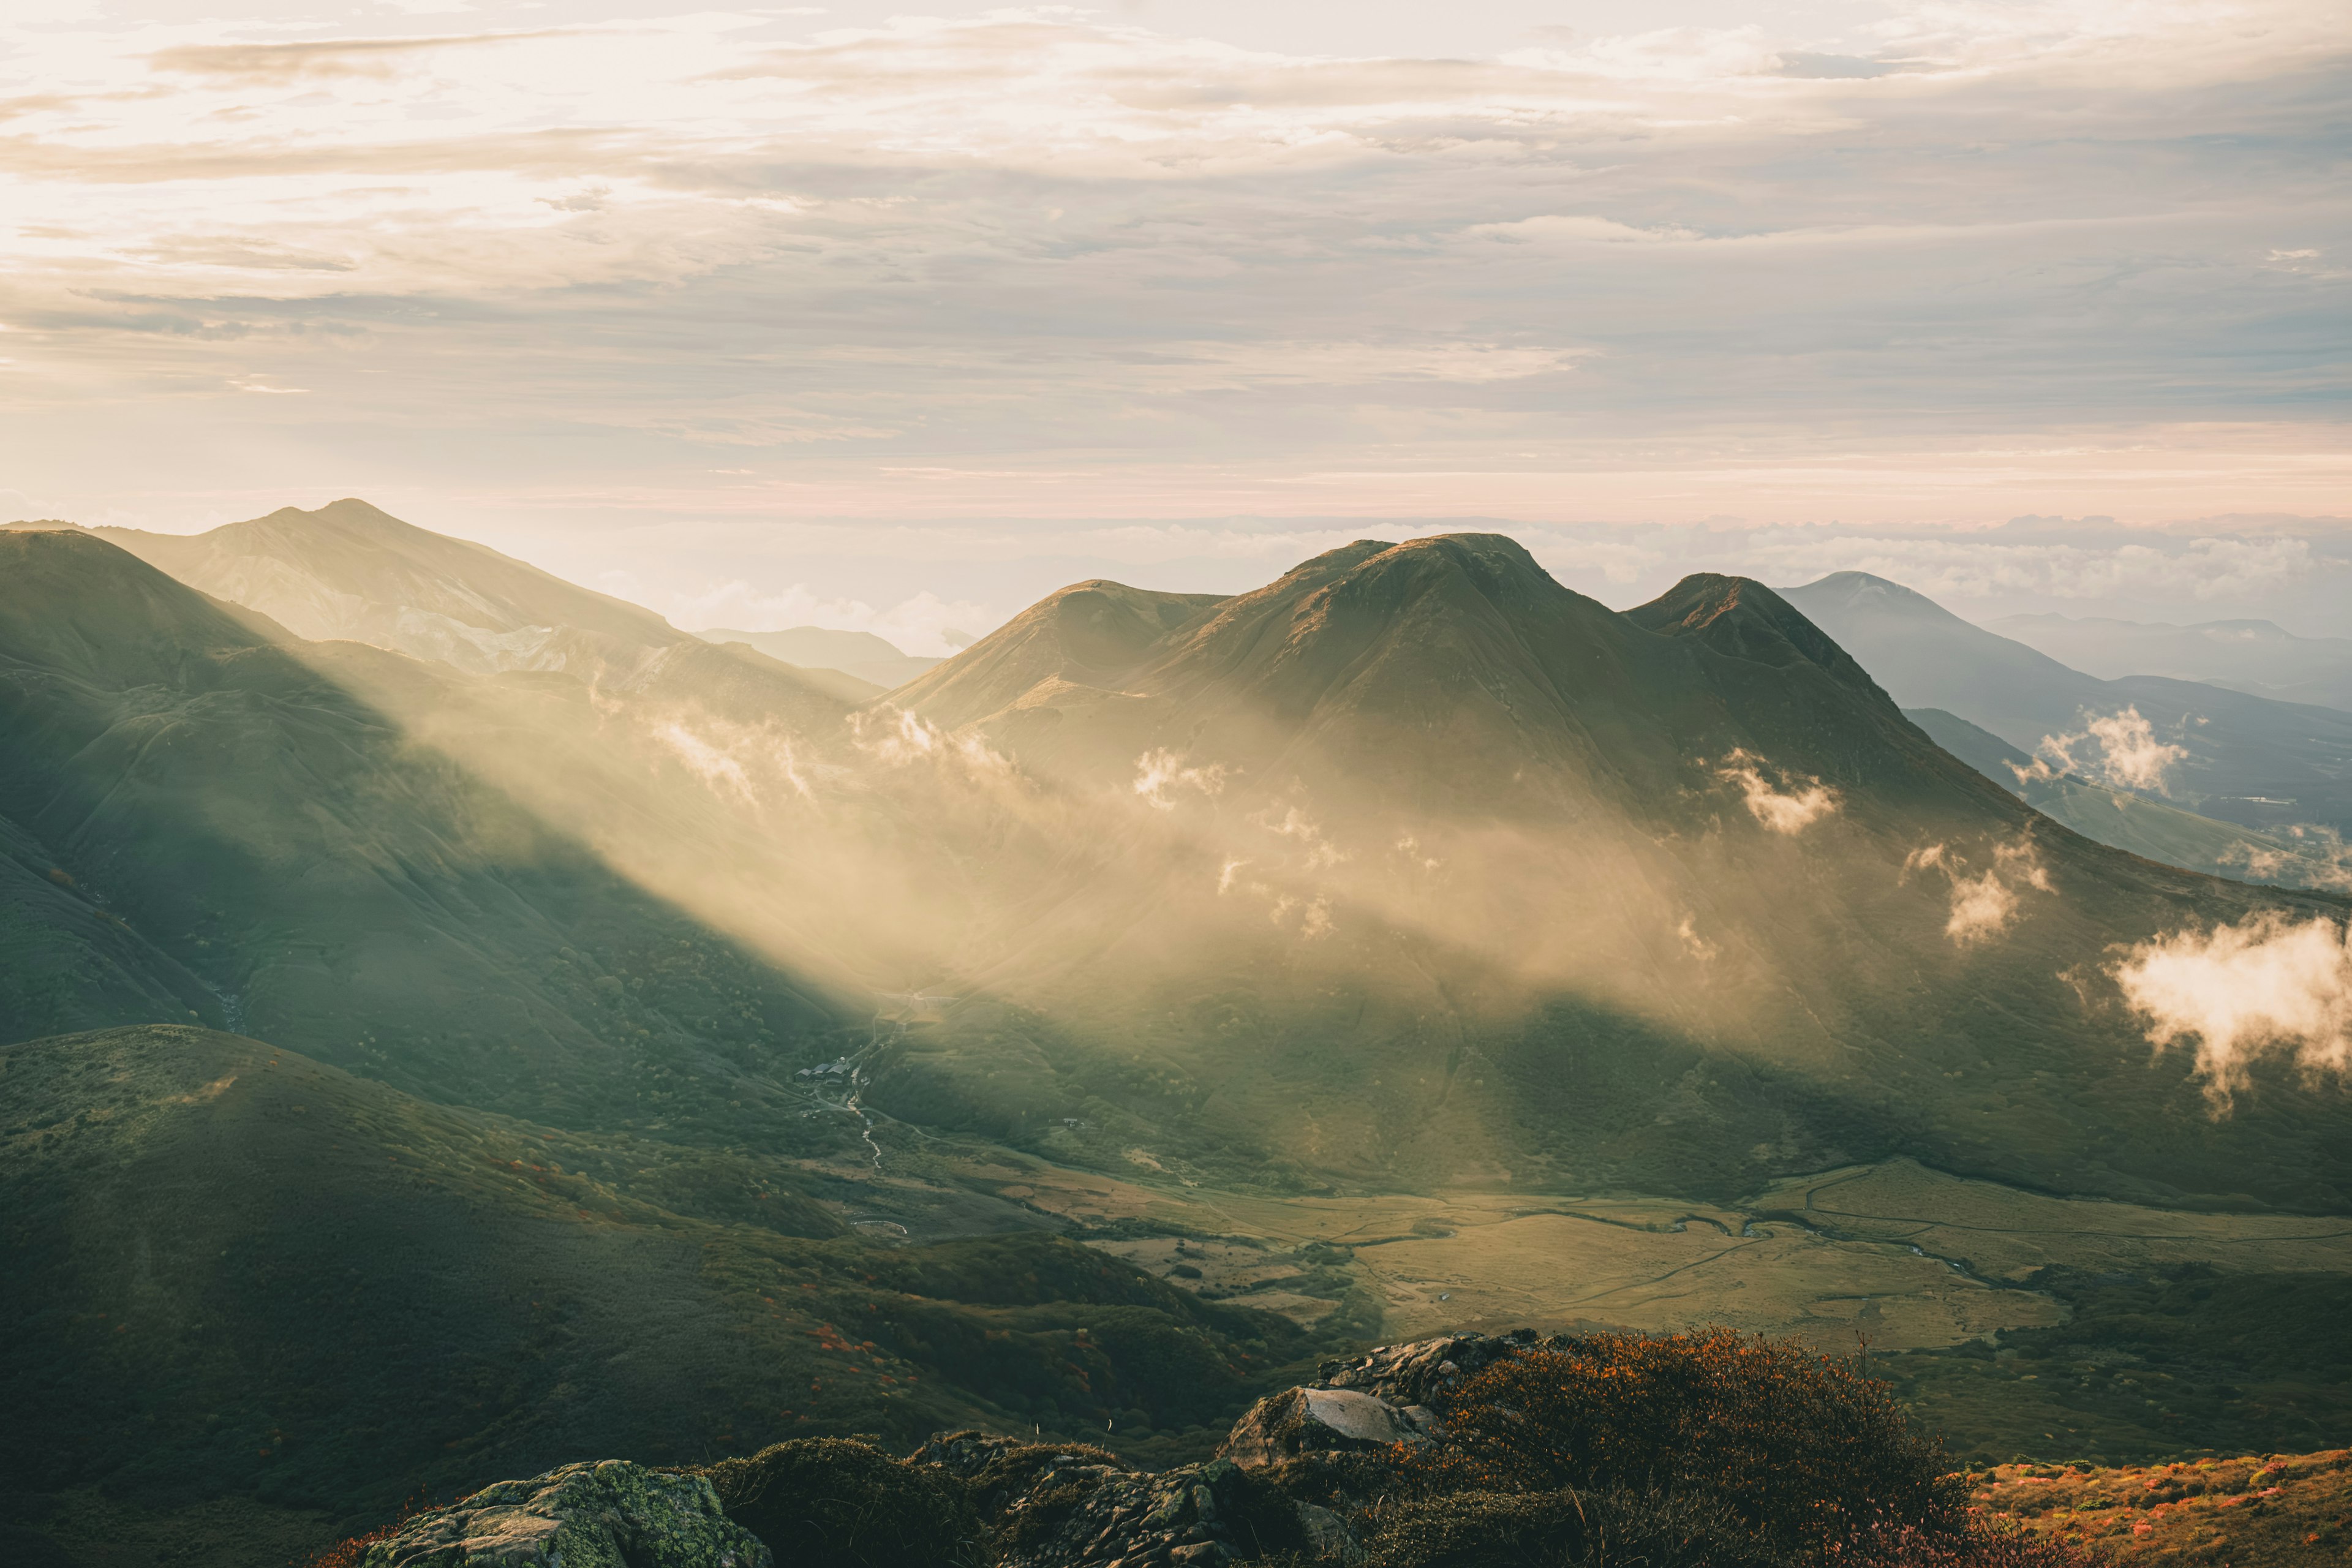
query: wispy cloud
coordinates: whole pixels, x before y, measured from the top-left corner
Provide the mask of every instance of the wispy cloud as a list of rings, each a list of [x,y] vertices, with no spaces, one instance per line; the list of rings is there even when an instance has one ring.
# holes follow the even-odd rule
[[[1748,811],[1762,826],[1778,834],[1794,836],[1841,808],[1839,794],[1812,776],[1791,774],[1743,750],[1734,750],[1717,769],[1717,776],[1737,786]]]
[[[2326,512],[2352,471],[2334,428],[2352,298],[2332,146],[2352,31],[2338,9],[2284,0],[2070,1],[2031,8],[1941,1],[1895,6],[1834,45],[1759,27],[1624,27],[1472,58],[1352,58],[1344,17],[1313,48],[1246,47],[1058,7],[854,26],[743,12],[565,23],[561,6],[420,31],[92,21],[80,8],[1,26],[0,146],[11,177],[0,241],[0,312],[22,330],[0,406],[35,455],[23,483],[114,504],[89,454],[123,439],[222,492],[282,483],[289,447],[342,478],[394,442],[426,489],[528,507],[563,486],[675,518],[712,516],[698,486],[711,463],[770,453],[777,472],[726,505],[770,517],[1074,518],[1380,515],[1974,521],[2053,509],[2168,518],[2232,509]],[[1888,545],[1877,568],[1934,594],[2030,580],[2054,593],[2157,579],[2207,595],[2296,570],[2292,548],[2237,541],[2183,554],[2016,541]],[[258,351],[309,398],[246,397],[230,384]],[[545,456],[488,481],[455,453],[487,439]],[[1790,579],[1830,542],[1792,534],[1753,542]]]

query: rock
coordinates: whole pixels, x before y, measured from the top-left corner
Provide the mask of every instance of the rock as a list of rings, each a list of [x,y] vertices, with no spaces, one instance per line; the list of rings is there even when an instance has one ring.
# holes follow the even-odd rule
[[[496,1483],[451,1506],[416,1516],[388,1539],[370,1545],[361,1568],[774,1568],[772,1554],[756,1536],[728,1520],[708,1479],[660,1472],[624,1460],[569,1465],[531,1479]]]
[[[1423,1441],[1428,1424],[1425,1411],[1419,1421],[1402,1408],[1367,1393],[1349,1389],[1295,1388],[1260,1400],[1237,1421],[1219,1452],[1221,1457],[1246,1468],[1268,1466],[1308,1453],[1370,1450]]]
[[[1352,1360],[1325,1363],[1320,1369],[1322,1386],[1364,1392],[1401,1406],[1430,1406],[1457,1384],[1491,1365],[1544,1343],[1532,1331],[1520,1331],[1504,1337],[1468,1333],[1378,1348]]]
[[[1312,1502],[1299,1501],[1295,1506],[1310,1556],[1318,1559],[1349,1561],[1359,1554],[1360,1545],[1338,1513]]]

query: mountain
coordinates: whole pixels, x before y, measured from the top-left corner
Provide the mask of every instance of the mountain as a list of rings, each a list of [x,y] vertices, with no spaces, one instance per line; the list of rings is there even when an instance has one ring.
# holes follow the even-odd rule
[[[2197,682],[2144,674],[2109,680],[2084,674],[2026,646],[1966,622],[1910,589],[1863,573],[1841,573],[1783,593],[1788,601],[1853,652],[1904,707],[1943,709],[2038,755],[2050,739],[2070,747],[2077,772],[2101,774],[2095,781],[2158,795],[2200,814],[2263,830],[2310,824],[2341,833],[2352,830],[2352,712],[2280,701]]]
[[[2074,667],[2105,678],[2146,674],[2200,681],[2283,701],[2352,710],[2352,638],[2298,637],[2266,620],[2226,620],[2181,625],[2053,615],[2021,615],[1986,622],[1987,628]]]
[[[871,633],[803,626],[771,632],[753,632],[715,627],[698,634],[709,642],[744,644],[782,661],[800,668],[831,669],[845,673],[885,691],[904,684],[940,663],[939,658],[908,655],[886,639]]]
[[[957,756],[997,755],[1088,809],[1065,827],[1066,865],[1037,879],[1019,919],[934,986],[968,998],[879,1071],[877,1100],[904,1116],[1029,1139],[1058,1119],[1095,1130],[1033,1145],[1116,1159],[1120,1149],[1201,1176],[1235,1163],[1420,1185],[1459,1180],[1732,1192],[1787,1170],[1900,1150],[1939,1167],[2073,1191],[2342,1193],[2341,1094],[2271,1090],[2217,1121],[2181,1057],[2147,1070],[2145,1041],[2107,975],[2135,942],[2272,911],[2336,915],[2343,904],[2215,881],[2120,854],[2064,830],[1933,743],[1843,647],[1766,587],[1705,576],[1624,615],[1560,587],[1509,539],[1472,535],[1342,546],[1250,595],[1198,600],[1092,583],[1059,594],[895,694]]]
[[[166,535],[113,527],[91,531],[206,594],[260,611],[305,640],[357,640],[475,671],[558,668],[583,675],[633,670],[653,653],[689,639],[649,610],[581,588],[484,546],[414,527],[358,499],[344,499],[310,512],[289,508],[194,535]]]
[[[1227,1417],[1251,1395],[1253,1372],[1305,1347],[1286,1320],[1202,1300],[1120,1260],[1048,1233],[1011,1204],[964,1205],[993,1236],[944,1231],[867,1184],[813,1175],[791,1159],[611,1133],[591,1135],[425,1100],[259,1041],[194,1028],[142,1026],[0,1047],[0,1312],[11,1350],[0,1365],[0,1542],[17,1519],[55,1513],[61,1495],[100,1485],[116,1510],[196,1510],[215,1531],[236,1508],[308,1532],[311,1549],[389,1514],[416,1487],[438,1498],[616,1447],[650,1462],[696,1462],[789,1436],[881,1431],[904,1443],[940,1426],[1041,1425],[1066,1442],[1113,1419],[1172,1431]],[[852,1232],[850,1218],[880,1213],[912,1221],[911,1240],[882,1245]]]
[[[835,1016],[819,992],[625,878],[578,837],[579,820],[558,827],[464,759],[480,737],[514,752],[515,776],[546,771],[556,752],[529,743],[528,714],[551,704],[573,715],[584,743],[616,721],[580,682],[557,675],[482,678],[350,643],[310,645],[209,599],[87,531],[0,532],[0,819],[11,854],[0,875],[11,952],[71,958],[0,986],[0,1039],[100,1025],[199,1020],[252,1031],[430,1095],[591,1118],[640,1115],[648,1091],[677,1073],[740,1080],[743,1062],[793,1040],[829,1041]],[[836,723],[845,706],[779,677],[769,660],[688,640],[640,668],[641,702],[662,705],[665,681],[730,689],[701,665],[757,686],[763,715],[789,706]]]
[[[2352,869],[2338,837],[2266,834],[2191,813],[2145,796],[2096,784],[2074,773],[2054,773],[1999,737],[1940,709],[1906,710],[1905,714],[1944,748],[2056,821],[2097,842],[2183,868],[2285,886],[2352,891]]]

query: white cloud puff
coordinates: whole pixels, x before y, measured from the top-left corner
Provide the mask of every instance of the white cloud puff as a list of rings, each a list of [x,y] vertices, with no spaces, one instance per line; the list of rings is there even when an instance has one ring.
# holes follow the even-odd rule
[[[1778,784],[1765,777],[1769,763],[1742,749],[1736,750],[1716,770],[1718,777],[1739,787],[1749,813],[1769,830],[1791,837],[1841,808],[1837,793],[1809,774],[1800,778],[1775,768]]]
[[[1966,949],[2003,935],[2018,920],[2022,907],[2021,893],[2029,889],[2047,894],[2056,892],[2054,884],[2030,837],[1994,845],[1990,865],[1971,874],[1969,859],[1940,842],[1912,852],[1905,860],[1903,878],[1932,869],[1947,877],[1950,891],[1949,911],[1944,932],[1955,945]]]
[[[2308,1073],[2343,1075],[2352,1068],[2352,941],[2345,928],[2324,917],[2297,921],[2273,912],[2204,931],[2186,930],[2135,945],[2109,971],[2132,1011],[2144,1021],[2147,1040],[2160,1048],[2194,1041],[2196,1070],[2220,1106],[2250,1081],[2252,1063],[2268,1056],[2284,1056]]]
[[[2166,779],[2171,767],[2189,755],[2186,747],[2157,739],[2152,723],[2132,704],[2110,715],[2084,714],[2084,728],[2063,735],[2044,735],[2036,747],[2036,758],[2030,765],[2009,764],[2021,782],[2071,773],[2119,788],[2169,794]]]

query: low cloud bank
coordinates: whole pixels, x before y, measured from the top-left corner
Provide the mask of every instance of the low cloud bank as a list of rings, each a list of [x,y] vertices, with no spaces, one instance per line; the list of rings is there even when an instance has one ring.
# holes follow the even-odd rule
[[[2159,1048],[2195,1043],[2196,1068],[2216,1104],[2226,1105],[2234,1091],[2249,1084],[2253,1062],[2272,1056],[2289,1058],[2310,1076],[2352,1071],[2352,933],[2324,917],[2299,922],[2268,912],[2207,931],[2184,931],[2136,945],[2109,970],[2132,1010],[2145,1021],[2147,1038]]]

